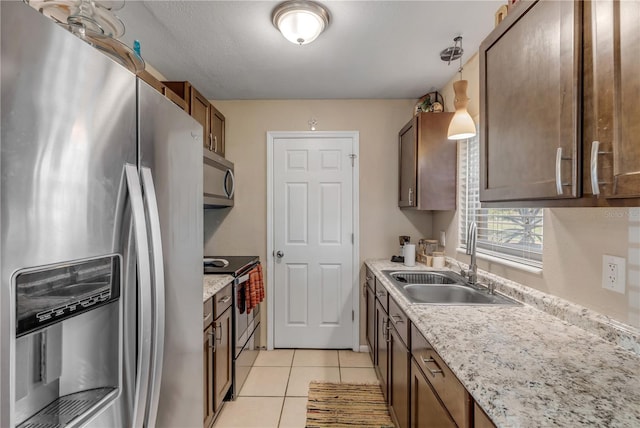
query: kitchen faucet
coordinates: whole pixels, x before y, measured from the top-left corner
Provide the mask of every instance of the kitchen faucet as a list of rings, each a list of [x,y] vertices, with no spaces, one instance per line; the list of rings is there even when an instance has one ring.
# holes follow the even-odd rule
[[[476,260],[477,230],[477,226],[475,221],[471,221],[468,228],[466,243],[466,254],[471,256],[469,267],[469,269],[465,272],[469,282],[474,286],[477,282],[477,267]]]

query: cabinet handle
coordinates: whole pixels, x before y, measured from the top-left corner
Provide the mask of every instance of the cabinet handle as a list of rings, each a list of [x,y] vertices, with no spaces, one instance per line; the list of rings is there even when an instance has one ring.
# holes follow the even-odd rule
[[[435,370],[431,369],[428,367],[426,367],[433,377],[436,377],[437,374],[441,374],[444,376],[443,370],[441,369],[435,360],[431,357],[425,359],[425,358],[421,356],[422,361],[425,365],[425,367],[427,363],[434,363],[438,368]]]
[[[402,317],[398,315],[391,315],[390,317],[394,324],[403,323],[404,323],[404,321]]]
[[[227,295],[220,299],[219,300],[218,302],[223,304],[227,303],[231,300],[231,296]]]
[[[383,337],[387,342],[389,341],[388,338],[389,326],[388,319],[384,319],[386,320],[383,320]]]
[[[213,136],[210,132],[209,137],[209,151],[213,151]]]
[[[384,292],[376,292],[376,296],[379,297],[387,296],[386,295],[386,293]]]
[[[558,195],[563,195],[563,186],[570,186],[570,183],[562,183],[562,160],[573,160],[569,157],[562,157],[562,151],[563,151],[562,147],[558,147],[556,153],[555,171],[556,191]]]
[[[598,154],[600,142],[598,141],[593,141],[591,149],[591,160],[590,164],[591,180],[592,194],[597,197],[600,194],[598,182]]]
[[[560,147],[557,148],[556,157],[555,171],[556,175],[556,190],[558,195],[562,195],[563,193],[561,174],[561,168],[562,148]]]
[[[408,191],[409,206],[412,206],[413,204],[413,197],[412,199],[413,193],[413,189],[410,187]]]
[[[218,136],[214,136],[213,138],[214,144],[214,152],[218,153],[217,137]]]

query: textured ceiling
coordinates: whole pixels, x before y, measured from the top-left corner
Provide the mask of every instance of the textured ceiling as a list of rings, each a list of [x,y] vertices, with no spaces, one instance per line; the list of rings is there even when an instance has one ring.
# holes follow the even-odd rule
[[[458,63],[448,65],[439,59],[439,52],[452,44],[456,35],[463,35],[464,61],[470,58],[494,26],[494,13],[505,0],[433,1],[323,1],[331,14],[331,25],[314,43],[299,47],[284,39],[271,23],[271,12],[279,1],[129,1],[118,13],[126,24],[126,34],[120,39],[131,46],[135,38],[141,42],[143,59],[171,80],[188,80],[209,99],[288,99],[417,98],[430,90],[441,88],[456,72]]]

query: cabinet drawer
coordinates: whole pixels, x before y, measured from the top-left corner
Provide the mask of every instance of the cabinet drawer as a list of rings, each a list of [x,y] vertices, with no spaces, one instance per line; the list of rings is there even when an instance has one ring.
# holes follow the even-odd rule
[[[217,319],[225,310],[231,306],[232,302],[232,284],[229,284],[217,293],[212,297],[214,309],[213,314],[214,319]]]
[[[377,278],[374,277],[375,289],[374,287],[376,298],[380,303],[384,310],[384,311],[388,313],[388,302],[389,298],[388,293],[386,289]]]
[[[213,299],[215,296],[211,298],[204,302],[203,317],[203,329],[207,329],[213,320]]]
[[[366,274],[365,278],[366,286],[370,288],[373,292],[375,289],[375,277],[373,273],[367,268],[366,269]]]
[[[413,325],[411,331],[411,344],[412,356],[419,367],[423,372],[428,381],[432,386],[458,426],[459,427],[468,427],[471,425],[472,403],[470,395],[429,343]]]
[[[389,297],[389,308],[388,306],[389,321],[393,326],[397,332],[404,344],[407,348],[409,344],[409,323],[408,318],[392,297]]]

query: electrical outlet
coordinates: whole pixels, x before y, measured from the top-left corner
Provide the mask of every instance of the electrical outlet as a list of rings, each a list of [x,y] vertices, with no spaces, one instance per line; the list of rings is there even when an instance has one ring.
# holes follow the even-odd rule
[[[624,258],[607,255],[603,255],[602,278],[602,287],[608,290],[614,291],[623,294],[625,293],[626,281],[626,259]]]

